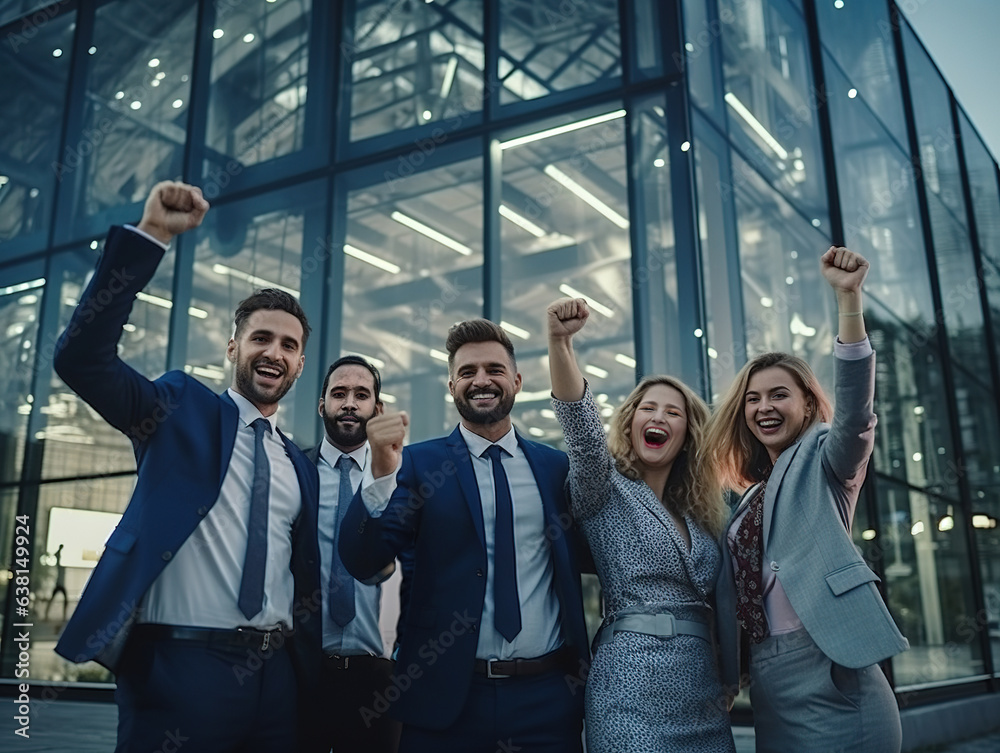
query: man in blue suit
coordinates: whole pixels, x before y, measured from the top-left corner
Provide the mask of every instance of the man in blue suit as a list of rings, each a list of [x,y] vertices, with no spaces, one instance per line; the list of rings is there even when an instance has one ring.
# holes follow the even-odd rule
[[[235,365],[232,386],[219,396],[181,371],[171,371],[152,382],[119,359],[116,346],[138,292],[150,281],[172,237],[199,225],[208,207],[198,188],[166,181],[153,187],[139,225],[112,228],[95,272],[58,344],[54,367],[63,380],[134,445],[137,463],[136,489],[55,650],[73,662],[96,660],[116,673],[119,723],[117,752],[124,753],[168,749],[198,752],[242,751],[295,752],[297,694],[313,692],[320,645],[318,551],[316,527],[318,482],[315,466],[276,428],[275,410],[302,370],[309,323],[295,298],[279,290],[259,290],[239,305],[226,357]]]
[[[355,495],[342,526],[339,551],[348,570],[362,581],[375,575],[406,547],[413,547],[413,578],[391,687],[373,698],[368,714],[382,714],[388,705],[403,724],[399,753],[496,753],[497,749],[558,753],[581,751],[583,684],[589,653],[581,599],[578,540],[566,505],[565,482],[568,464],[565,454],[525,439],[515,432],[509,415],[521,383],[510,339],[498,325],[483,319],[456,324],[448,333],[449,389],[463,421],[450,436],[402,447],[406,415],[382,416],[377,431],[369,430],[374,482]],[[390,476],[399,464],[395,485]]]

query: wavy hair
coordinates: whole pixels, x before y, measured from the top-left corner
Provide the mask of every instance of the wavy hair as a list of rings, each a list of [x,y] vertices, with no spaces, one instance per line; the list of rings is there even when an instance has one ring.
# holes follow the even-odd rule
[[[699,450],[703,442],[704,430],[710,415],[708,407],[688,386],[678,379],[665,375],[656,375],[643,378],[613,415],[608,435],[608,447],[620,473],[634,480],[641,479],[637,464],[638,459],[631,441],[631,428],[634,417],[648,390],[655,385],[664,385],[676,389],[684,397],[687,420],[687,435],[683,446],[673,463],[663,495],[663,503],[677,514],[690,516],[703,528],[716,537],[720,534],[728,514],[720,489],[710,468],[704,466],[703,455]]]
[[[812,410],[802,431],[803,434],[818,421],[829,422],[833,415],[833,408],[810,366],[801,358],[786,353],[770,352],[756,357],[743,366],[717,407],[706,429],[703,451],[706,455],[706,465],[714,472],[716,483],[725,488],[741,491],[767,478],[773,465],[764,446],[751,432],[746,421],[744,405],[750,379],[760,370],[778,366],[788,372],[803,391]]]

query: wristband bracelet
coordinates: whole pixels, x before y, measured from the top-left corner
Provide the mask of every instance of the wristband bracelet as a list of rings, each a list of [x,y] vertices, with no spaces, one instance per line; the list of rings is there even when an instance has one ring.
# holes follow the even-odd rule
[[[862,316],[864,312],[862,311],[856,311],[854,312],[839,312],[839,316],[845,317]]]

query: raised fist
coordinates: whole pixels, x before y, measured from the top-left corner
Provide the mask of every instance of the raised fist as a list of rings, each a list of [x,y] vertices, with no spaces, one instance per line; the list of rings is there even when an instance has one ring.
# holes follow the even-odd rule
[[[367,421],[366,430],[372,453],[372,474],[375,479],[391,474],[398,467],[401,457],[406,432],[409,422],[407,412],[392,412],[374,416]]]
[[[831,246],[821,257],[821,270],[824,277],[835,291],[854,292],[860,291],[870,268],[869,262],[862,256],[843,247]]]
[[[142,219],[136,228],[168,244],[173,237],[200,225],[210,205],[203,197],[200,188],[179,182],[163,181],[153,187],[145,205]]]
[[[549,305],[547,309],[548,331],[549,338],[569,338],[581,330],[587,321],[590,314],[587,302],[581,298],[562,298]]]

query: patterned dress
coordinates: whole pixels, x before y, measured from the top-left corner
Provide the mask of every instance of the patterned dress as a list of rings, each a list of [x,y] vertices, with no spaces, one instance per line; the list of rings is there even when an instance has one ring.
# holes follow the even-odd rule
[[[571,504],[589,542],[603,591],[606,623],[622,610],[646,613],[671,612],[679,619],[714,619],[707,603],[720,566],[720,552],[715,539],[689,518],[685,518],[692,542],[690,550],[656,495],[644,482],[631,480],[617,471],[610,455],[598,409],[588,386],[582,400],[574,402],[551,401],[566,437],[570,462]],[[703,753],[735,752],[735,748],[712,645],[699,637],[682,635],[667,638],[622,631],[596,650],[586,687],[586,736],[588,753],[664,752]]]

